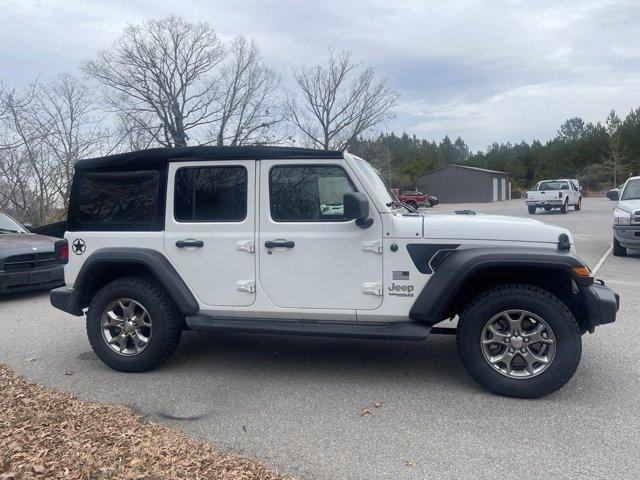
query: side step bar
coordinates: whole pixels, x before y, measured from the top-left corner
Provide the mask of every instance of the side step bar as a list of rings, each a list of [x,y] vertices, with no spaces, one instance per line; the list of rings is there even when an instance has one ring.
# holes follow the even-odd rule
[[[192,315],[186,317],[187,326],[193,330],[210,330],[236,332],[282,334],[335,337],[406,340],[424,340],[431,331],[431,326],[410,322],[377,323],[347,322],[298,321],[275,319],[245,319],[222,317],[214,317],[203,315]]]

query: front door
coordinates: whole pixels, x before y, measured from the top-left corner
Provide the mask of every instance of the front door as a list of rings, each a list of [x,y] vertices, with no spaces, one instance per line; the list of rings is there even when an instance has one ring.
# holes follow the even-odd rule
[[[259,236],[260,286],[276,306],[287,308],[312,309],[368,310],[378,308],[382,302],[382,229],[380,215],[370,202],[370,213],[373,223],[369,228],[361,228],[352,220],[345,220],[343,213],[343,193],[364,190],[346,164],[337,161],[325,160],[288,161],[262,160],[260,167],[260,209]]]
[[[170,162],[167,195],[167,205],[164,246],[166,254],[201,303],[211,306],[247,306],[253,304],[255,299],[255,161]]]

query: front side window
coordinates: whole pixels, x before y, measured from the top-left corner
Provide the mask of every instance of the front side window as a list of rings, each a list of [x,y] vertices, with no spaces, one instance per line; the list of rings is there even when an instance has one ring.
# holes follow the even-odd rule
[[[273,220],[283,222],[312,221],[339,221],[346,220],[344,214],[343,195],[347,193],[356,191],[345,171],[340,166],[324,165],[322,166],[274,166],[270,172],[270,207]]]
[[[84,224],[148,224],[156,221],[157,215],[159,184],[159,176],[157,171],[137,171],[132,172],[106,172],[85,174],[81,179],[78,192],[78,201],[77,222]]]
[[[223,222],[244,221],[247,211],[247,169],[242,166],[215,166],[213,167],[183,167],[177,170],[175,177],[175,207],[174,212],[176,220],[180,222]]]

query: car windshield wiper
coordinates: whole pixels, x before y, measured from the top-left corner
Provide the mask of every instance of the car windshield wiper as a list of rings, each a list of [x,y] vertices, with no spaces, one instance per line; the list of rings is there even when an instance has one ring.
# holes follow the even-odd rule
[[[399,201],[394,201],[386,203],[386,206],[390,207],[394,207],[398,208],[399,207],[403,207],[413,213],[419,213],[417,209],[403,202]]]
[[[16,230],[7,229],[3,228],[0,228],[0,233],[22,233]]]

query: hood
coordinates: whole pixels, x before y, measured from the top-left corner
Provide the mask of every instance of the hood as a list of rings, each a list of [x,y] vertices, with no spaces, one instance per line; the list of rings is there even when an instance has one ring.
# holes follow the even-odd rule
[[[537,220],[507,216],[478,214],[474,215],[427,215],[424,219],[424,238],[435,239],[487,240],[506,241],[536,242],[557,244],[560,234],[566,233],[574,244],[572,238],[568,230],[547,224]]]
[[[627,200],[619,201],[617,205],[616,204],[616,208],[623,210],[624,210],[630,213],[634,213],[636,211],[640,210],[640,199],[635,199],[633,200]]]
[[[28,233],[26,234],[0,234],[0,260],[12,255],[16,255],[40,252],[52,252],[54,249],[54,243],[58,239],[51,237]]]

